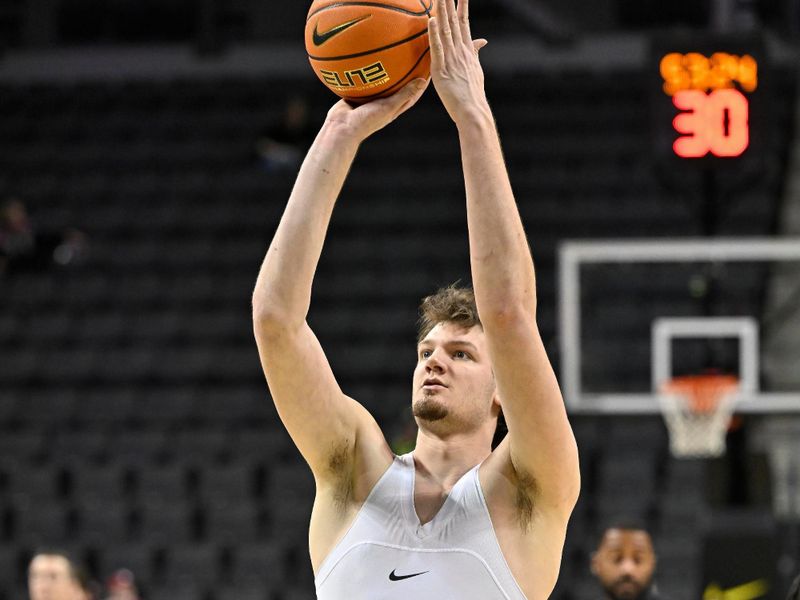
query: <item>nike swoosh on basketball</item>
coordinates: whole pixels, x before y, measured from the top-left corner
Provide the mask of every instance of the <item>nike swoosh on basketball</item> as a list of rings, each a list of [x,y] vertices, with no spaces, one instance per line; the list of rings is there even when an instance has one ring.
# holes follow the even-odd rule
[[[320,33],[318,30],[318,22],[315,26],[312,36],[313,45],[319,46],[323,44],[331,38],[358,23],[366,19],[371,17],[371,15],[367,15],[351,20],[336,26],[324,32]]]
[[[395,572],[397,570],[393,570],[388,577],[392,581],[398,581],[418,576],[426,573],[429,571],[422,572],[406,575],[396,575]]]

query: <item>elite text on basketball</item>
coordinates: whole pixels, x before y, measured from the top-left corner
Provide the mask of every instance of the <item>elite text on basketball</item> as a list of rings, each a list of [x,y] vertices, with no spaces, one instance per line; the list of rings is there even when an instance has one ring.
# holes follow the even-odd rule
[[[379,61],[364,67],[345,71],[341,73],[336,71],[324,70],[320,70],[324,80],[328,85],[339,88],[356,88],[375,87],[386,83],[390,79],[382,63]]]

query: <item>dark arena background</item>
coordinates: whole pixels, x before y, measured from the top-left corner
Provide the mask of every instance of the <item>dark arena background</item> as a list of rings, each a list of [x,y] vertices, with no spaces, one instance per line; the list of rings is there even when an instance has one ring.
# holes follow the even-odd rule
[[[278,420],[264,381],[252,332],[250,297],[261,261],[287,200],[299,162],[335,98],[311,72],[302,42],[307,3],[254,0],[1,0],[0,10],[0,600],[27,599],[27,562],[39,546],[66,548],[86,566],[102,599],[111,574],[129,568],[145,600],[303,600],[315,597],[306,540],[314,481]],[[615,518],[641,519],[656,541],[658,587],[669,600],[782,600],[800,568],[800,143],[797,133],[800,9],[796,0],[472,0],[473,33],[491,42],[480,54],[515,193],[537,266],[540,329],[562,385],[581,454],[582,494],[569,528],[555,599],[592,600],[603,595],[588,566],[604,523]],[[414,109],[362,146],[338,204],[315,281],[310,318],[343,389],[371,410],[397,452],[413,445],[410,397],[417,301],[443,284],[469,280],[464,193],[456,131],[431,88]],[[658,392],[666,377],[730,374],[742,384],[723,455],[678,458],[672,450]]]

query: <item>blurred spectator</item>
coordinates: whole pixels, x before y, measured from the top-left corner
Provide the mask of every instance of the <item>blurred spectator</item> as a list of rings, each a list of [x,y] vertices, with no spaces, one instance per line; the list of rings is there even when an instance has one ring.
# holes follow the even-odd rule
[[[604,600],[654,600],[662,597],[658,594],[654,582],[656,559],[651,536],[643,525],[635,522],[618,522],[605,528],[596,551],[591,556],[591,571],[598,580],[604,590]]]
[[[789,588],[786,600],[800,600],[800,575],[798,575],[793,581]]]
[[[309,126],[309,109],[307,100],[302,96],[293,96],[288,99],[284,109],[284,113],[279,121],[266,128],[260,135],[256,142],[256,152],[260,160],[268,171],[296,170],[313,138],[314,132]]]
[[[80,565],[65,551],[53,549],[39,550],[31,560],[28,571],[28,583],[30,600],[92,600],[88,576]]]
[[[106,583],[107,594],[104,600],[140,600],[139,594],[133,573],[126,569],[121,569],[114,572],[108,579]]]
[[[52,264],[67,265],[78,263],[86,257],[87,241],[85,234],[73,228],[67,228],[58,232],[44,232],[37,230],[24,203],[17,198],[12,197],[5,201],[0,208],[0,275],[21,271],[43,269]]]

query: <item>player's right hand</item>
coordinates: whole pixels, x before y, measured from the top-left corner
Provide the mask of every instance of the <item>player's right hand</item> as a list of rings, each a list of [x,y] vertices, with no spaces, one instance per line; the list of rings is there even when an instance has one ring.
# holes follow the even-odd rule
[[[488,42],[484,39],[473,39],[470,28],[469,13],[469,0],[459,0],[457,8],[454,0],[435,0],[436,15],[429,20],[429,34],[431,53],[431,75],[436,90],[448,113],[457,125],[463,120],[472,116],[477,111],[489,111],[484,88],[484,73],[478,56],[479,52]]]
[[[345,100],[340,100],[328,112],[326,123],[342,129],[344,134],[353,136],[358,143],[362,141],[394,120],[401,114],[413,106],[423,94],[431,80],[415,79],[389,97],[374,100],[354,107]]]

